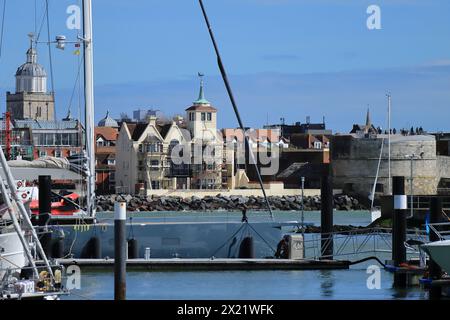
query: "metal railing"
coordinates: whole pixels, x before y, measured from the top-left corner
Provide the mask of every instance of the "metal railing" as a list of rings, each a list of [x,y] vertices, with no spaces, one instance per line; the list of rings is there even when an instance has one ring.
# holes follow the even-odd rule
[[[428,224],[429,227],[431,231],[435,233],[439,238],[440,240],[444,240],[448,239],[446,237],[450,236],[450,222],[445,222],[447,223],[434,223]],[[447,230],[442,230],[442,227],[448,227]]]
[[[392,252],[392,229],[388,228],[368,228],[366,229],[356,229],[348,231],[327,233],[321,234],[317,233],[311,234],[305,234],[304,244],[305,256],[306,259],[312,259],[351,256],[366,254],[372,254],[376,255],[381,253],[386,254]],[[423,242],[428,242],[428,234],[423,230],[408,230],[407,236],[407,240],[411,239]],[[419,253],[413,248],[406,246],[408,254],[413,256]],[[322,255],[322,252],[326,252],[333,245],[333,256],[329,255]]]

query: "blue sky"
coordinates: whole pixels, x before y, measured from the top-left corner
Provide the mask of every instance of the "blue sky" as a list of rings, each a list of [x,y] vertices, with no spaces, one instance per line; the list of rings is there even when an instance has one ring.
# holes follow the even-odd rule
[[[393,124],[397,127],[421,126],[430,130],[450,130],[448,112],[450,105],[450,1],[438,0],[204,0],[246,125],[256,127],[285,118],[287,122],[304,121],[309,114],[314,122],[325,116],[329,127],[338,132],[347,132],[354,122],[363,122],[369,104],[375,125],[386,126],[386,91],[393,94]],[[94,0],[94,12],[96,108],[98,120],[108,108],[114,116],[141,107],[154,107],[170,115],[181,113],[196,97],[198,90],[197,71],[206,73],[206,96],[219,110],[219,127],[236,127],[236,122],[217,68],[209,37],[196,0],[139,0],[123,1]],[[26,34],[35,28],[35,0],[7,0],[7,14],[3,52],[0,62],[0,83],[2,111],[5,107],[4,91],[13,90],[15,69],[23,62],[28,43]],[[64,52],[52,50],[58,117],[65,116],[77,73],[77,57],[72,54],[71,46]],[[63,34],[73,39],[77,33],[65,28],[66,8],[79,0],[49,0],[52,38],[57,34]],[[367,7],[372,4],[380,5],[382,29],[369,31],[366,26]],[[41,45],[39,60],[49,71],[48,51],[45,45]],[[39,24],[42,16],[44,0],[36,0]],[[41,40],[47,36],[45,27]]]

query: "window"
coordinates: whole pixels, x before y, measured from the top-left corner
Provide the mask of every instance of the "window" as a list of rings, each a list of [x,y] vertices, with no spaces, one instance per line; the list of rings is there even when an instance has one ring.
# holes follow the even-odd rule
[[[109,176],[109,180],[112,182],[116,181],[115,180],[115,172],[110,172]]]
[[[55,134],[53,133],[47,133],[49,134],[45,134],[46,138],[46,141],[45,145],[51,146],[55,145]]]
[[[61,134],[57,133],[55,136],[55,145],[61,145],[62,139]]]
[[[63,133],[62,136],[62,145],[69,145],[69,134],[67,133]]]
[[[189,115],[189,120],[191,121],[195,121],[195,113],[194,112],[190,112]]]
[[[384,192],[384,185],[379,183],[377,183],[375,188],[375,192],[382,193]]]
[[[160,182],[158,181],[153,181],[151,182],[152,188],[153,189],[160,189]]]
[[[69,136],[69,144],[72,146],[79,146],[78,134],[76,133],[70,133]]]
[[[322,143],[318,141],[315,141],[314,144],[314,149],[322,149]]]
[[[156,152],[162,152],[162,144],[156,143],[151,143],[153,144],[148,144],[147,147],[147,152],[151,152],[149,153]]]
[[[115,159],[108,159],[107,164],[110,165],[115,165]]]
[[[102,138],[98,138],[100,139],[97,139],[97,146],[102,147],[100,146],[104,146],[104,140]]]
[[[153,166],[159,166],[159,161],[157,160],[151,160],[150,165]]]
[[[55,156],[56,158],[60,158],[62,154],[61,150],[55,150]]]
[[[201,113],[201,120],[204,121],[206,120],[206,113]]]
[[[212,121],[212,114],[213,113],[209,112],[207,114],[207,119],[208,121]]]
[[[39,151],[39,157],[43,157],[47,156],[47,152],[45,151]]]

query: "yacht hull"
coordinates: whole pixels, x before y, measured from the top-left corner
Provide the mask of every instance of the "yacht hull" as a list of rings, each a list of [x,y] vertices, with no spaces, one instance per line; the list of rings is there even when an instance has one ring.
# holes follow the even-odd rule
[[[425,244],[420,247],[441,267],[445,272],[450,273],[450,240],[444,240],[442,241],[438,241]]]
[[[152,258],[208,258],[212,257],[225,258],[237,257],[239,250],[239,246],[243,238],[249,235],[253,237],[255,256],[259,258],[273,256],[277,245],[282,236],[282,225],[274,222],[260,222],[245,226],[241,223],[235,222],[146,222],[140,223],[127,224],[127,239],[133,239],[137,240],[139,258],[144,258],[147,250]],[[64,238],[64,253],[66,257],[82,258],[90,239],[96,237],[101,247],[101,258],[114,257],[114,223],[101,223],[96,225],[76,225],[54,226],[53,237]]]
[[[23,248],[18,235],[14,231],[9,233],[4,233],[0,234],[0,280],[2,279],[5,273],[9,269],[14,269],[14,271],[18,271],[26,265],[26,260]]]

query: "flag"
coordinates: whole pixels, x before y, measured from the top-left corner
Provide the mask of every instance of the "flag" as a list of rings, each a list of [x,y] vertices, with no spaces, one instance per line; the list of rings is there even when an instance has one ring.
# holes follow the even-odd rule
[[[76,43],[75,46],[76,50],[74,51],[74,55],[80,55],[81,51],[80,53],[80,47],[81,47],[80,43]]]

